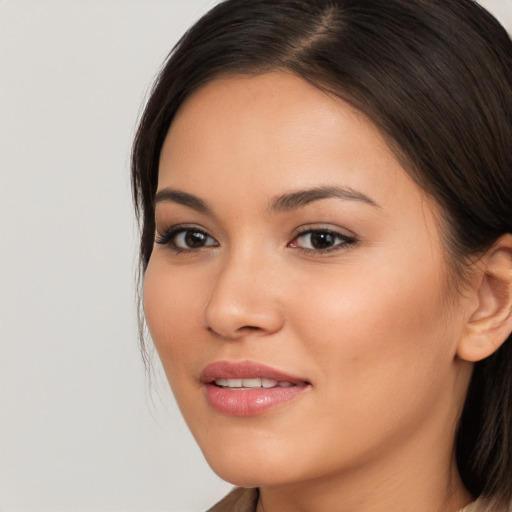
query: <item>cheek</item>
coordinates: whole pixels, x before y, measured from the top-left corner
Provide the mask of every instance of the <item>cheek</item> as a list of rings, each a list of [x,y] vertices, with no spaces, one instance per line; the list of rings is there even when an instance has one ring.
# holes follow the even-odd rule
[[[290,297],[295,297],[293,305],[297,337],[304,339],[308,354],[323,371],[319,376],[319,383],[326,391],[326,400],[356,413],[362,422],[371,419],[376,411],[381,411],[384,419],[406,411],[409,403],[414,408],[434,402],[448,381],[455,352],[456,333],[451,320],[447,323],[446,302],[443,293],[443,278],[440,274],[440,265],[435,261],[415,266],[397,265],[396,257],[394,265],[385,261],[378,267],[351,265],[341,269],[338,276],[330,274],[323,279],[317,273],[314,281],[304,276],[296,284],[297,289],[290,293]],[[299,289],[308,289],[307,299],[299,294]],[[401,271],[410,267],[407,277]]]
[[[295,278],[295,289],[290,292],[289,302],[293,302],[293,309],[298,312],[297,318],[302,318],[304,328],[331,338],[339,336],[341,341],[348,338],[356,338],[358,343],[345,345],[348,354],[366,353],[369,346],[377,344],[381,338],[390,349],[399,341],[394,339],[393,333],[403,341],[407,340],[416,345],[414,339],[420,334],[428,335],[428,331],[435,330],[439,325],[445,302],[442,292],[442,279],[435,266],[430,266],[430,271],[421,267],[411,270],[404,276],[398,268],[383,263],[376,268],[359,264],[349,265],[341,269],[327,272],[323,275],[316,273],[309,276],[304,274]],[[299,290],[308,290],[306,296]]]
[[[172,267],[165,262],[165,258],[158,256],[150,260],[144,280],[143,296],[144,312],[150,334],[168,377],[170,381],[179,382],[179,376],[186,372],[187,361],[193,358],[196,351],[194,342],[197,335],[197,331],[201,328],[203,299],[200,292],[204,289],[204,281],[201,276],[181,271]]]

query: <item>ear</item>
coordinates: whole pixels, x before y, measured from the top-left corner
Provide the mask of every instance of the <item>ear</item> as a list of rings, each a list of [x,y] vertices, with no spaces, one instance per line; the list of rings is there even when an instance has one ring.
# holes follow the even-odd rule
[[[488,250],[480,261],[483,265],[478,273],[474,291],[476,299],[463,333],[457,348],[457,354],[461,359],[471,362],[479,361],[491,355],[505,342],[512,331],[512,235],[508,234],[503,236]]]

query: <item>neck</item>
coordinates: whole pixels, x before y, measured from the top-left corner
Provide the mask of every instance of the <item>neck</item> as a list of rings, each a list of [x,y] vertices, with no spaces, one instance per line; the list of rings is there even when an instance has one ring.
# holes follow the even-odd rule
[[[395,447],[390,446],[385,454],[376,454],[374,460],[359,467],[324,478],[286,485],[266,486],[261,487],[257,512],[344,512],[408,512],[412,510],[416,512],[456,512],[472,501],[472,497],[463,484],[457,469],[451,444],[439,445],[439,439],[431,444],[417,443],[418,439],[412,438],[409,446],[397,453]]]

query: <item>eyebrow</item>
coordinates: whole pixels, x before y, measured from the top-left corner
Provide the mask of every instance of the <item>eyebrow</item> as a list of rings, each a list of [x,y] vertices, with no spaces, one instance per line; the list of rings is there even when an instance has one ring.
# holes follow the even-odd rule
[[[323,199],[334,198],[355,201],[359,201],[375,207],[381,208],[377,203],[366,195],[349,187],[331,186],[322,186],[313,188],[302,190],[281,195],[274,198],[269,205],[269,210],[275,212],[285,212],[301,208],[312,202]]]
[[[315,201],[331,198],[335,198],[354,201],[359,201],[375,207],[381,208],[376,202],[364,194],[349,187],[331,186],[321,186],[313,188],[296,191],[277,196],[271,200],[268,209],[271,212],[282,213],[301,208]],[[194,195],[172,188],[164,188],[155,194],[154,204],[168,201],[183,205],[201,213],[212,214],[212,209],[205,201]]]
[[[206,202],[194,195],[178,190],[170,188],[164,188],[156,193],[154,201],[155,206],[158,203],[168,201],[183,205],[202,213],[208,214],[212,212],[211,208],[207,204]]]

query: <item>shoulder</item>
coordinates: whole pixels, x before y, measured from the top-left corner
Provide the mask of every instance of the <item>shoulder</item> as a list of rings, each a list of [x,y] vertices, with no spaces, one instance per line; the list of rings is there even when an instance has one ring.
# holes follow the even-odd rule
[[[226,497],[209,509],[207,512],[255,512],[259,494],[257,488],[241,488],[239,487],[230,492]]]

